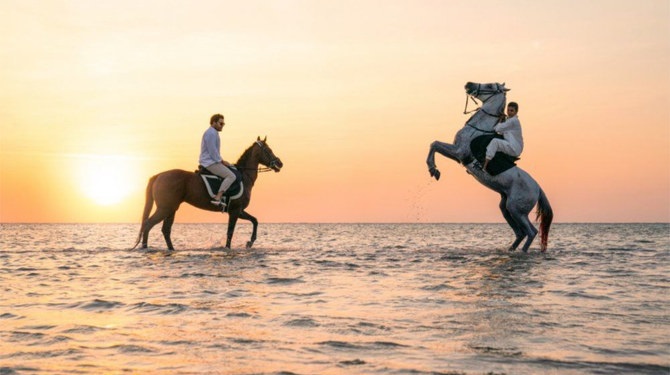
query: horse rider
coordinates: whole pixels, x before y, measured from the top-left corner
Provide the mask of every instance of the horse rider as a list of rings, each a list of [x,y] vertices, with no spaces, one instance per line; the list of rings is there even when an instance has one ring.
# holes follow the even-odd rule
[[[510,102],[507,106],[507,117],[506,121],[502,116],[503,121],[494,126],[494,131],[504,137],[503,139],[495,138],[488,144],[486,151],[485,162],[483,168],[485,171],[490,160],[495,156],[496,152],[502,152],[511,156],[518,158],[523,150],[523,140],[521,124],[517,116],[518,110],[518,104],[515,102]]]
[[[225,161],[220,155],[220,138],[219,133],[225,125],[224,116],[220,114],[215,114],[210,119],[210,127],[203,133],[201,144],[201,150],[199,160],[199,164],[215,175],[224,178],[218,192],[211,203],[218,206],[225,205],[221,201],[222,197],[225,192],[233,183],[236,179],[235,174],[228,168],[231,164]]]

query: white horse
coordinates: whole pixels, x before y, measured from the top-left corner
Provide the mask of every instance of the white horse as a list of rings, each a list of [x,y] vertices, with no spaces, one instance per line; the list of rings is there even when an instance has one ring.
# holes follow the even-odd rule
[[[506,92],[510,90],[505,88],[505,84],[492,83],[484,84],[469,82],[465,85],[466,95],[472,98],[481,100],[482,104],[457,133],[453,144],[436,141],[431,144],[427,159],[427,164],[431,176],[439,180],[440,173],[435,164],[435,152],[454,160],[465,166],[468,173],[485,186],[501,194],[501,201],[499,206],[505,219],[516,235],[516,239],[510,247],[510,251],[515,250],[525,237],[526,239],[522,249],[526,253],[538,232],[531,222],[527,217],[537,203],[537,218],[540,222],[541,251],[546,251],[550,226],[553,218],[553,212],[545,194],[539,185],[527,172],[516,166],[494,176],[482,170],[481,163],[475,159],[471,150],[471,143],[477,136],[494,134],[493,127],[497,124],[506,104]],[[466,112],[467,110],[468,97],[466,97]]]

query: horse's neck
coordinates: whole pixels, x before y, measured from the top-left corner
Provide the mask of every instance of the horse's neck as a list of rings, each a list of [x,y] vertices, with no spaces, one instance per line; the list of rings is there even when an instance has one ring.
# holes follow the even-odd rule
[[[481,130],[488,131],[493,131],[493,127],[495,126],[499,119],[486,113],[481,109],[476,113],[468,120],[466,124],[472,125]]]
[[[505,103],[505,99],[503,96],[501,104],[500,99],[492,98],[488,99],[486,104],[485,104],[474,114],[471,117],[466,123],[476,127],[477,128],[486,131],[493,131],[493,127],[498,123],[498,118],[497,116],[502,114],[502,109]]]
[[[245,185],[245,188],[251,188],[257,179],[259,162],[258,160],[254,160],[250,157],[244,158],[243,156],[238,162],[238,166],[242,168],[243,181]]]

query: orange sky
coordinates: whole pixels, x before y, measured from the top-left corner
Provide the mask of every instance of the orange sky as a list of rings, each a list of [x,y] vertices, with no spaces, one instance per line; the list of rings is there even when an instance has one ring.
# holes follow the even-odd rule
[[[463,86],[467,81],[508,83],[508,99],[520,102],[519,116],[524,129],[525,150],[518,165],[534,175],[547,194],[558,222],[670,222],[670,4],[667,0],[619,1],[243,1],[8,1],[0,2],[0,182],[0,222],[139,222],[146,182],[151,175],[170,168],[195,169],[201,137],[212,113],[224,113],[227,125],[221,134],[223,158],[232,161],[260,135],[265,137],[286,166],[281,173],[260,174],[249,211],[263,222],[504,222],[498,210],[499,196],[476,182],[457,164],[438,155],[437,162],[443,176],[439,182],[430,179],[424,162],[432,140],[451,141],[468,117],[462,114],[465,98]],[[177,215],[177,222],[223,222],[227,218],[183,205]]]

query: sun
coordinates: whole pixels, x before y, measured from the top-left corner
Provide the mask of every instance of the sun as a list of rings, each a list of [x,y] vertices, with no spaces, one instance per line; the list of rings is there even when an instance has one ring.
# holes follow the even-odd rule
[[[86,197],[99,205],[106,206],[117,204],[123,201],[133,190],[136,184],[135,179],[136,171],[131,160],[125,158],[114,156],[108,156],[88,155],[80,158],[78,182],[80,189]]]

